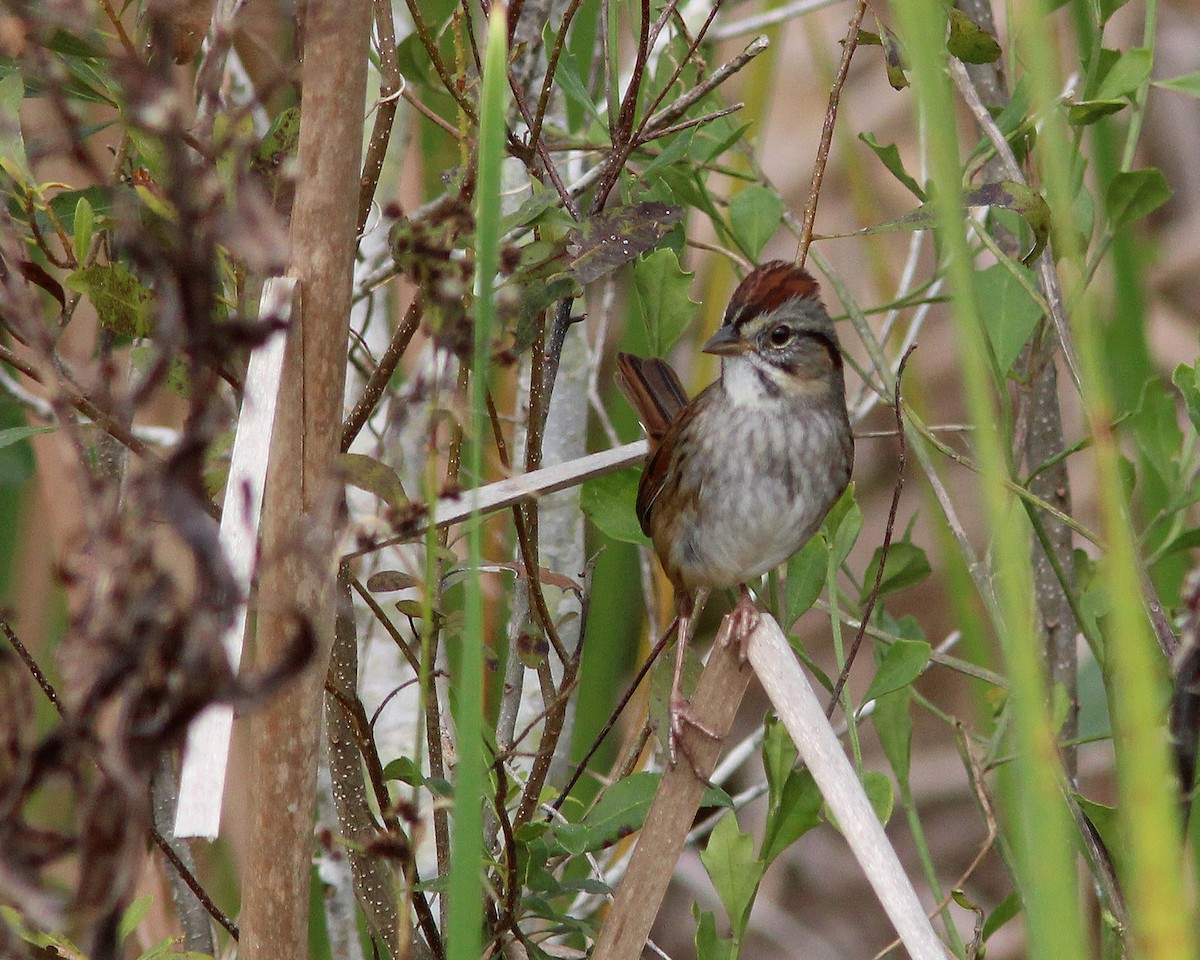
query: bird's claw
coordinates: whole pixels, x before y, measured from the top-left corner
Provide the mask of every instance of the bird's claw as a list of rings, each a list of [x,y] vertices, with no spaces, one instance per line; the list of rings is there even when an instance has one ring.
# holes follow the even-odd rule
[[[726,636],[726,642],[735,642],[738,647],[738,653],[741,663],[745,664],[748,659],[748,644],[750,637],[758,623],[761,614],[748,594],[743,594],[729,616],[729,630]]]

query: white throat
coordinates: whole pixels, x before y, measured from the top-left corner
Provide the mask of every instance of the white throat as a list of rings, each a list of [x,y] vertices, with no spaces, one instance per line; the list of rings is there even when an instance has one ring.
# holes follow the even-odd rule
[[[773,379],[773,372],[757,365],[748,356],[731,356],[722,359],[722,383],[727,396],[738,406],[755,407],[773,405],[779,402],[780,396],[769,389],[763,381],[763,377]]]

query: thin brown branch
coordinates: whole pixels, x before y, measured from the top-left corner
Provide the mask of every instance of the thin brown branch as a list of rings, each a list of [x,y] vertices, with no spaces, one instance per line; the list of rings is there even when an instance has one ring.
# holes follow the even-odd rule
[[[687,120],[671,126],[656,130],[642,139],[641,146],[657,139],[677,133],[689,128],[703,124],[738,111],[744,107],[744,103],[738,102],[728,107]]]
[[[422,14],[418,0],[405,0],[415,29],[428,57],[448,94],[454,99],[472,123],[478,121],[474,105],[460,89],[455,77],[442,59],[436,42]]]
[[[576,221],[580,220],[581,214],[578,206],[563,182],[544,143],[540,138],[535,140],[530,136],[530,145],[542,163],[542,168],[567,210]],[[509,82],[514,101],[527,127],[532,128],[534,120],[525,101],[524,94],[511,67],[508,72]],[[530,171],[536,176],[536,168]]]
[[[730,639],[730,620],[727,616],[723,622],[707,666],[691,700],[691,713],[700,725],[718,735],[718,739],[710,739],[689,728],[685,734],[690,746],[686,752],[696,764],[678,763],[665,771],[639,837],[627,870],[615,893],[613,903],[592,952],[593,960],[634,960],[640,955],[661,904],[704,793],[706,784],[696,775],[710,776],[753,672],[743,663]]]
[[[422,302],[419,297],[410,304],[400,325],[394,333],[388,346],[368,380],[359,399],[343,425],[340,451],[347,452],[380,400],[399,362],[420,326],[422,314]]]
[[[380,814],[387,829],[407,841],[407,834],[396,814],[388,790],[384,768],[373,738],[369,720],[361,701],[356,695],[343,691],[327,680],[324,686],[325,690],[341,708],[347,720],[364,762]],[[414,889],[412,893],[414,906],[422,931],[433,954],[439,960],[445,955],[440,933],[424,892]],[[416,883],[420,883],[419,875],[414,874]]]
[[[603,209],[606,199],[619,178],[620,172],[636,144],[634,133],[634,123],[637,103],[649,53],[650,0],[641,0],[640,5],[641,32],[632,71],[613,131],[613,146],[601,165],[602,171],[590,209],[593,214]]]
[[[903,413],[901,387],[905,366],[916,347],[915,342],[904,354],[899,363],[894,383],[894,410],[898,448],[898,457],[895,483],[873,588],[863,612],[858,630],[848,651],[845,663],[835,684],[825,715],[830,718],[838,702],[863,639],[874,608],[878,599],[890,548],[900,499],[904,484],[904,470],[906,463],[906,442],[903,425]]]
[[[678,618],[676,617],[655,645],[612,712],[609,718],[594,739],[588,750],[578,764],[569,780],[553,803],[551,808],[558,810],[588,767],[587,766],[607,737],[628,705],[641,683],[660,654],[675,633],[678,626]]]
[[[132,452],[153,462],[157,462],[161,459],[152,448],[132,433],[129,429],[84,396],[64,390],[60,392],[63,400],[82,415],[94,423]],[[11,366],[27,377],[44,386],[50,386],[37,368],[4,346],[0,344],[0,361]]]
[[[572,0],[564,13],[560,27],[556,35],[555,43],[548,58],[546,71],[534,114],[533,122],[530,126],[530,143],[536,143],[540,140],[542,127],[548,106],[551,90],[553,89],[557,66],[565,45],[568,29],[583,0]]]
[[[867,0],[859,0],[851,19],[843,45],[842,58],[831,90],[815,164],[797,252],[796,261],[799,266],[804,267],[812,240],[817,205],[828,160],[841,95],[858,42],[859,30],[867,8]]]
[[[396,41],[391,3],[386,0],[374,0],[375,25],[378,38],[381,81],[374,125],[365,153],[361,172],[357,235],[363,233],[378,184],[388,146],[397,108],[397,100],[404,86],[397,59]]]
[[[687,52],[675,65],[671,75],[651,104],[646,109],[641,123],[634,137],[635,142],[639,143],[643,142],[643,135],[655,111],[665,98],[667,94],[679,79],[685,66],[690,62],[721,6],[720,0],[716,0],[695,38],[690,41]],[[675,10],[675,3],[665,6],[662,16],[664,22],[667,15]],[[655,37],[650,40],[652,44],[657,35],[657,30]],[[693,98],[692,103],[696,102],[698,98]]]
[[[749,62],[769,48],[769,41],[767,37],[761,36],[752,41],[742,52],[718,68],[708,77],[660,112],[651,116],[644,126],[645,131],[654,132],[664,126],[672,123],[680,117],[693,105],[718,86],[745,67]]]
[[[970,782],[987,827],[986,835],[976,854],[951,887],[952,892],[944,896],[928,915],[931,920],[941,914],[954,900],[954,891],[961,890],[979,868],[995,845],[998,837],[998,823],[984,783],[983,775],[973,754],[961,723],[956,723],[956,736],[960,753],[967,766]],[[872,960],[882,960],[886,955],[902,945],[902,941],[897,938],[877,953]],[[976,956],[973,952],[967,956]]]

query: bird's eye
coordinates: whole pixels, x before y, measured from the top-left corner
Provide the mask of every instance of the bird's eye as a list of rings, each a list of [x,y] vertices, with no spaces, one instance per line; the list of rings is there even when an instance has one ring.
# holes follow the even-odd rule
[[[775,326],[770,332],[769,337],[770,343],[776,347],[780,347],[786,344],[791,338],[791,331],[789,327],[783,324]]]

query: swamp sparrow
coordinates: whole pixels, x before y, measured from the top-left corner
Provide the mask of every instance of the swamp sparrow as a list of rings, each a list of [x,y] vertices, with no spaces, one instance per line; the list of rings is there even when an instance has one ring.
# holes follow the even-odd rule
[[[671,696],[669,750],[673,764],[685,723],[709,733],[690,716],[679,686],[684,652],[695,612],[711,590],[738,587],[741,597],[734,612],[733,634],[743,646],[758,615],[745,583],[782,564],[813,535],[848,483],[853,463],[853,439],[846,406],[843,367],[836,331],[818,295],[818,284],[805,270],[785,261],[772,261],[752,271],[734,292],[720,328],[702,349],[721,358],[721,377],[689,402],[673,369],[662,360],[618,355],[618,384],[638,413],[650,439],[650,453],[638,488],[637,514],[674,589],[677,614],[677,652]]]

